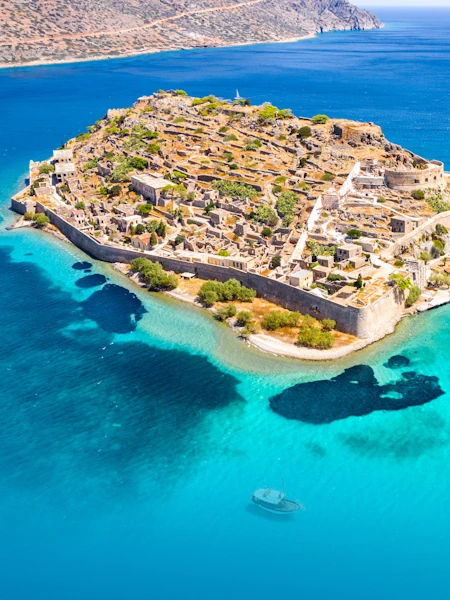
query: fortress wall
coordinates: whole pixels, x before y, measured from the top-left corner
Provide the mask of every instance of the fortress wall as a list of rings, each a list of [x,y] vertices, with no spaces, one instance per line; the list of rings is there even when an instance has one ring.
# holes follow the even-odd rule
[[[136,250],[104,245],[99,243],[89,235],[83,232],[48,208],[37,202],[39,212],[45,212],[55,226],[75,245],[93,257],[102,261],[127,263],[136,258],[144,257],[155,262],[160,262],[165,269],[177,272],[192,272],[202,279],[224,281],[233,278],[237,279],[244,285],[255,289],[258,295],[276,303],[287,309],[309,314],[319,319],[328,318],[335,320],[340,331],[363,338],[369,337],[378,331],[395,317],[400,315],[402,303],[400,299],[395,297],[395,287],[374,304],[360,309],[355,307],[342,305],[306,291],[255,273],[244,272],[234,268],[201,263],[193,263],[177,259],[142,253]]]
[[[404,191],[412,191],[416,189],[438,188],[444,185],[444,164],[438,161],[434,161],[427,163],[428,167],[422,170],[415,169],[410,171],[404,171],[385,169],[385,177],[386,183],[389,188]]]
[[[380,252],[380,258],[389,258],[401,252],[402,248],[408,247],[410,243],[421,237],[425,233],[432,233],[438,223],[450,230],[450,211],[446,211],[435,215],[426,221],[394,243],[391,247],[385,249]]]

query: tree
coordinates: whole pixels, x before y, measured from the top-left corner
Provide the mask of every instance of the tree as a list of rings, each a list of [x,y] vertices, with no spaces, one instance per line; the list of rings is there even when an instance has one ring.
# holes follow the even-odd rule
[[[150,236],[150,240],[149,242],[151,247],[153,247],[157,245],[158,241],[157,236],[155,232],[152,232]]]
[[[364,283],[361,274],[359,274],[357,279],[354,285],[356,289],[362,289],[364,285]]]
[[[330,118],[326,115],[322,114],[317,114],[319,115],[316,115],[311,119],[314,124],[326,124],[329,119]]]
[[[49,217],[42,213],[37,213],[33,215],[33,220],[36,225],[36,227],[40,228],[44,228],[46,226],[50,223],[50,221]]]
[[[396,283],[396,284],[400,290],[404,291],[409,290],[411,289],[413,284],[412,283],[409,277],[405,277],[399,274],[394,274],[390,276],[390,280]]]
[[[145,258],[140,258],[132,260],[131,264],[132,270],[140,273],[144,281],[148,284],[150,289],[156,291],[170,290],[175,289],[178,285],[178,278],[173,274],[167,274],[160,263],[156,262],[155,263]]]
[[[231,318],[235,316],[237,312],[236,306],[234,305],[230,305],[221,308],[217,310],[216,314],[214,316],[215,319],[222,322],[229,318]]]
[[[75,209],[80,210],[85,210],[86,208],[86,206],[84,202],[82,201],[80,201],[75,204]]]
[[[226,249],[222,249],[218,251],[218,256],[226,257],[230,256],[230,254]]]
[[[141,235],[141,234],[145,233],[146,229],[145,225],[141,224],[138,224],[136,227],[135,232],[137,235]]]
[[[176,246],[184,242],[185,238],[185,236],[181,234],[178,234],[175,239],[174,241],[174,245]]]
[[[421,252],[419,256],[420,260],[422,260],[427,264],[432,258],[431,254],[427,251],[425,250]]]
[[[28,221],[32,221],[34,216],[34,213],[29,212],[25,212],[24,217],[25,220]]]
[[[418,286],[414,285],[409,289],[409,294],[407,298],[405,303],[406,307],[410,307],[411,306],[418,300],[421,295],[422,291],[421,290]]]
[[[187,92],[181,89],[177,89],[176,91],[175,89],[175,95],[180,96],[187,96]]]
[[[153,205],[148,203],[144,204],[140,204],[137,208],[139,213],[144,216],[149,215],[153,210]]]
[[[268,227],[264,227],[262,231],[262,236],[265,237],[269,237],[271,236],[273,232],[271,231],[273,230]]]
[[[351,229],[347,231],[347,236],[353,239],[358,239],[362,236],[362,232],[360,230],[356,229]]]
[[[167,226],[165,222],[161,221],[159,221],[159,223],[155,231],[156,231],[157,235],[163,239],[166,237],[167,230]]]
[[[280,255],[276,255],[274,256],[273,256],[270,262],[270,267],[271,269],[275,269],[281,265],[281,257]]]

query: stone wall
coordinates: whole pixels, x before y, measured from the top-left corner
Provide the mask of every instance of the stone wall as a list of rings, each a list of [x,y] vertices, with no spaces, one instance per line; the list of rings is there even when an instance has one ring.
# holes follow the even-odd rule
[[[89,235],[81,231],[50,209],[37,202],[37,211],[46,213],[50,220],[71,242],[94,258],[107,262],[130,263],[134,258],[142,257],[161,263],[164,268],[176,272],[191,272],[203,279],[220,281],[224,282],[231,278],[237,279],[244,285],[255,289],[260,297],[266,298],[289,310],[297,310],[320,319],[325,318],[335,319],[338,330],[363,338],[370,337],[394,318],[400,317],[403,299],[396,297],[396,288],[393,288],[375,303],[363,308],[342,305],[309,292],[255,273],[244,272],[238,269],[198,262],[193,263],[177,259],[142,253],[136,250],[101,244]]]
[[[445,184],[444,177],[444,167],[443,162],[435,161],[425,162],[427,166],[423,169],[397,170],[385,169],[385,176],[386,184],[389,188],[401,191],[412,191],[416,189],[439,188]]]

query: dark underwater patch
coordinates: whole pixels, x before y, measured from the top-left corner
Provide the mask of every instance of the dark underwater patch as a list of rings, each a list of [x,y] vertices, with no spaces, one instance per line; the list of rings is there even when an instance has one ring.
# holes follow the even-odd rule
[[[402,355],[395,355],[391,357],[390,357],[386,363],[385,362],[384,366],[390,369],[398,369],[406,367],[410,364],[410,360],[406,357]]]
[[[127,333],[135,330],[137,322],[142,318],[146,311],[138,297],[123,287],[113,284],[107,284],[100,290],[93,293],[87,300],[82,303],[83,312],[85,317],[96,322],[100,328],[106,331],[114,333]]]
[[[72,265],[72,268],[76,270],[83,270],[88,269],[92,267],[92,263],[90,263],[86,261],[81,261],[83,262],[77,262]]]
[[[85,289],[95,287],[102,285],[106,283],[107,279],[104,275],[97,274],[86,276],[76,281],[76,286]]]
[[[449,444],[448,429],[446,421],[436,411],[428,411],[421,414],[419,419],[415,417],[414,422],[404,418],[393,426],[391,422],[385,426],[373,426],[360,433],[356,433],[339,436],[340,441],[352,452],[361,456],[373,458],[388,457],[394,457],[398,459],[416,458],[432,450]]]
[[[25,256],[31,256],[34,254],[30,252],[27,253],[25,253]]]
[[[401,380],[393,384],[379,385],[370,366],[360,365],[348,369],[338,376],[331,379],[295,385],[270,399],[270,406],[273,411],[289,419],[294,419],[313,424],[323,424],[350,417],[367,415],[375,411],[395,411],[425,404],[444,394],[437,377],[418,374],[414,372],[403,373]]]
[[[104,502],[105,507],[147,494],[142,483],[152,473],[163,471],[164,475],[149,490],[153,498],[155,493],[163,495],[167,487],[180,480],[191,468],[195,469],[208,451],[204,429],[197,435],[196,429],[211,412],[244,403],[237,389],[237,380],[214,366],[204,357],[182,351],[166,350],[139,342],[113,342],[112,335],[97,327],[87,330],[80,329],[69,339],[63,332],[69,327],[83,322],[85,309],[91,318],[103,311],[105,320],[115,318],[115,312],[110,312],[110,304],[118,303],[117,312],[127,308],[139,313],[140,305],[124,288],[111,285],[109,295],[95,292],[98,299],[87,306],[52,284],[37,266],[29,262],[12,262],[5,247],[0,247],[0,263],[5,291],[0,297],[0,311],[10,317],[5,320],[3,333],[8,342],[0,347],[0,475],[3,484],[26,489],[31,502],[48,493],[59,507],[92,511],[92,497],[97,506]],[[73,493],[68,493],[68,482],[73,483]],[[31,304],[29,289],[34,290]]]

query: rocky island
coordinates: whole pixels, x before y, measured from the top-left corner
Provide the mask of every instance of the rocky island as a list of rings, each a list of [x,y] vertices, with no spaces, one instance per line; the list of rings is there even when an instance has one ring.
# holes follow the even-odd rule
[[[23,215],[18,225],[32,224],[61,232],[71,242],[98,259],[119,264],[134,280],[153,290],[169,291],[180,299],[195,302],[213,311],[216,319],[228,322],[248,339],[267,351],[312,359],[336,357],[355,350],[389,333],[404,313],[450,299],[438,289],[450,285],[450,276],[445,264],[449,243],[450,210],[448,177],[441,162],[427,160],[386,140],[379,126],[325,116],[301,117],[267,103],[253,107],[247,99],[191,98],[182,90],[161,91],[138,99],[131,108],[113,109],[74,139],[69,140],[46,161],[30,163],[29,186],[12,199],[12,209]]]
[[[143,53],[192,48],[293,40],[332,30],[356,30],[382,27],[378,18],[369,12],[354,6],[345,0],[277,0],[198,0],[194,3],[183,0],[105,0],[101,3],[90,0],[73,2],[50,0],[38,0],[32,3],[21,0],[13,0],[2,4],[0,19],[0,66],[39,64],[124,56]]]

